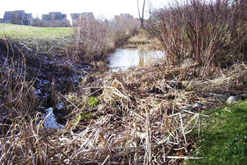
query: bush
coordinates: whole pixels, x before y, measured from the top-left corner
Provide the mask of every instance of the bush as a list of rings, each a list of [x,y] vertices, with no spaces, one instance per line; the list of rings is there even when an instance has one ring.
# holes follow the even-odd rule
[[[247,23],[245,16],[247,3],[243,1],[239,2],[231,2],[227,0],[218,0],[215,2],[208,3],[198,0],[190,0],[183,4],[175,3],[177,4],[169,7],[154,11],[148,21],[146,26],[149,33],[156,36],[158,38],[167,54],[168,62],[172,63],[181,64],[185,59],[190,58],[206,68],[210,68],[210,66],[217,66],[221,67],[230,65],[237,61],[241,61],[246,60],[247,53],[246,40],[247,35],[246,31]]]
[[[137,33],[140,28],[140,24],[138,20],[133,18],[134,17],[128,16],[130,17],[122,16],[115,16],[115,17],[112,23],[112,27],[114,34],[114,38],[116,46],[120,46],[124,44],[129,38]]]
[[[74,48],[75,46],[74,54],[79,58],[88,61],[96,61],[105,59],[110,47],[108,44],[108,40],[111,33],[110,34],[111,31],[109,27],[108,27],[106,23],[93,19],[81,18],[78,23],[79,27],[75,29],[74,34]]]

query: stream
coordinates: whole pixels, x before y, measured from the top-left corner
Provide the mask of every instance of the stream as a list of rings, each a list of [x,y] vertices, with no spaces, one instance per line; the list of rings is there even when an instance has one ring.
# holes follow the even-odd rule
[[[128,68],[135,67],[142,65],[142,62],[147,65],[152,64],[158,61],[159,60],[164,59],[164,52],[162,51],[157,51],[141,52],[140,50],[136,49],[117,49],[114,53],[110,54],[110,55],[107,60],[109,63],[109,69],[111,72],[126,71]]]

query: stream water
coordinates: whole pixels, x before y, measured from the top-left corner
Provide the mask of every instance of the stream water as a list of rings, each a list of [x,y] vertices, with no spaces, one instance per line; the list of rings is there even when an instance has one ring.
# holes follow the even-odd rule
[[[108,57],[109,67],[112,72],[124,71],[131,67],[136,67],[142,65],[142,63],[147,64],[151,64],[161,59],[164,59],[164,52],[162,51],[157,51],[141,52],[140,50],[136,49],[118,49]]]

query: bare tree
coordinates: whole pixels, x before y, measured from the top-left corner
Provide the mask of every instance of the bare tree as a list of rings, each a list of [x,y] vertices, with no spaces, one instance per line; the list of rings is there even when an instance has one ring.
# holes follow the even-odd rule
[[[137,0],[137,5],[139,18],[141,23],[141,28],[144,28],[144,16],[145,4],[146,0],[143,0],[142,13],[140,12],[139,1],[140,0]]]

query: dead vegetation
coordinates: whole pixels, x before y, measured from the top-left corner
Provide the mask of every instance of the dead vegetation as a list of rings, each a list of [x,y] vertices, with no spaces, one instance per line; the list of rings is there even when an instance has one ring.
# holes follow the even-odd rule
[[[209,116],[201,115],[201,112],[214,108],[225,103],[228,96],[245,94],[247,82],[246,76],[247,68],[245,63],[236,64],[226,70],[217,65],[203,66],[197,57],[202,55],[204,46],[195,48],[198,54],[192,54],[196,57],[180,61],[179,65],[171,65],[168,60],[152,65],[123,72],[113,73],[96,74],[84,77],[75,90],[69,90],[64,93],[53,85],[60,80],[58,75],[72,72],[73,61],[58,58],[58,62],[46,63],[49,67],[44,69],[58,71],[50,79],[52,80],[47,88],[51,93],[53,107],[57,103],[65,103],[61,113],[67,114],[61,117],[66,121],[64,128],[60,130],[49,128],[49,132],[43,125],[47,118],[42,118],[42,110],[38,110],[40,103],[35,92],[35,83],[37,77],[27,80],[25,76],[29,73],[25,64],[35,62],[35,58],[29,57],[22,53],[21,49],[15,52],[17,48],[6,40],[5,45],[9,47],[0,53],[7,55],[8,59],[3,58],[0,70],[0,120],[1,124],[0,143],[0,164],[121,164],[179,164],[185,159],[202,159],[198,157],[193,157],[190,153],[194,148],[197,139],[200,135],[201,119]],[[80,34],[88,35],[88,41],[96,41],[95,50],[105,46],[106,35],[99,32],[98,38],[90,38],[90,30],[81,29],[75,39],[79,50],[81,45],[91,49],[92,43],[81,41]],[[22,48],[32,52],[36,52],[24,44]],[[69,85],[74,83],[64,83],[65,89],[70,88]],[[170,39],[180,37],[174,34]],[[209,28],[217,28],[210,24]],[[86,58],[84,54],[76,54]],[[47,53],[53,54],[53,49]],[[203,5],[198,5],[204,9]],[[51,72],[46,72],[48,76]]]
[[[162,65],[160,65],[138,69],[124,73],[115,73],[95,76],[94,82],[101,82],[99,86],[90,87],[95,90],[91,91],[91,95],[82,95],[89,87],[81,88],[81,95],[75,94],[64,96],[69,101],[75,115],[69,116],[71,122],[67,123],[67,128],[74,130],[79,148],[74,153],[78,158],[82,158],[86,163],[137,164],[158,164],[179,163],[183,159],[200,159],[196,157],[190,157],[190,152],[193,148],[196,137],[190,134],[193,130],[200,134],[200,119],[207,116],[200,115],[201,111],[217,107],[226,101],[220,97],[220,94],[227,97],[232,94],[242,94],[246,91],[245,86],[245,78],[239,80],[243,85],[238,87],[242,89],[242,92],[236,90],[235,81],[227,81],[242,76],[246,71],[244,64],[234,67],[229,71],[224,71],[213,79],[201,82],[205,83],[210,82],[215,82],[205,90],[201,90],[186,89],[182,82],[187,79],[181,79],[182,74],[185,77],[189,75],[195,82],[199,81],[192,71],[197,66],[195,64],[182,68],[174,68],[170,70],[161,70]],[[93,96],[98,98],[99,104],[93,107],[89,105],[89,98]],[[233,87],[227,86],[233,91],[217,90],[223,88],[219,80],[227,80],[224,82]],[[67,141],[74,140],[71,137]],[[193,105],[197,103],[202,106]],[[180,78],[180,82],[176,81]],[[202,89],[201,85],[198,89]],[[89,116],[84,115],[90,113]],[[239,72],[240,67],[242,71]],[[80,120],[78,121],[78,115]]]
[[[202,72],[207,78],[207,70],[214,66],[227,68],[236,62],[246,61],[246,18],[245,20],[246,12],[246,1],[242,0],[238,1],[223,0],[211,1],[189,0],[187,1],[176,1],[171,5],[152,12],[151,16],[146,25],[147,31],[153,36],[157,37],[166,53],[168,62],[175,64],[181,65],[181,63],[189,58],[199,63],[203,68]]]
[[[20,91],[16,84],[13,88],[17,92],[12,99],[8,101],[1,99],[1,109],[6,110],[6,105],[11,105],[7,111],[14,112],[15,116],[4,115],[1,119],[0,162],[3,164],[102,164],[106,163],[113,164],[175,164],[180,163],[185,159],[201,159],[198,157],[193,157],[189,154],[194,148],[197,137],[200,136],[200,123],[201,119],[207,117],[200,114],[201,111],[216,107],[225,101],[220,95],[227,96],[233,94],[243,94],[246,90],[246,80],[245,76],[247,69],[245,64],[235,65],[228,70],[212,70],[207,80],[199,77],[198,64],[193,62],[181,67],[172,66],[168,69],[163,62],[155,65],[117,73],[108,73],[91,76],[86,76],[81,82],[80,88],[75,93],[63,94],[55,91],[56,99],[62,101],[66,104],[65,111],[70,112],[64,118],[67,122],[64,128],[60,131],[56,130],[47,132],[43,126],[44,120],[41,113],[36,111],[30,111],[38,105],[25,103],[25,100],[30,101],[27,97],[35,98],[20,86]],[[13,81],[5,81],[4,78],[9,71],[1,69],[2,86],[10,86],[5,83],[15,82]],[[15,104],[15,100],[21,100],[22,113],[19,112],[20,108]],[[32,83],[27,83],[28,91],[32,91]],[[19,78],[19,84],[24,84],[24,80]],[[7,96],[2,89],[1,96]],[[28,105],[33,107],[26,107],[23,105]],[[202,106],[193,105],[197,103]]]

